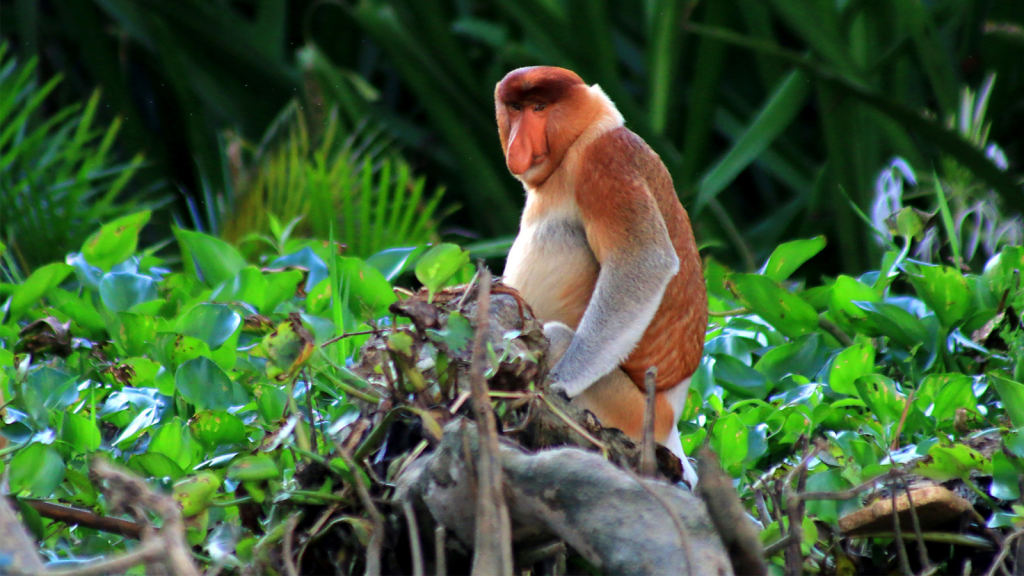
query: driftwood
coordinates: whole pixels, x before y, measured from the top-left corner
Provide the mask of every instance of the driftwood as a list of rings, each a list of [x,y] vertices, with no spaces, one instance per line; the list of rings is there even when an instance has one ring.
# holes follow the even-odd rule
[[[734,573],[729,556],[702,500],[683,488],[629,474],[598,455],[574,448],[553,449],[531,454],[504,440],[500,447],[502,470],[505,477],[504,493],[512,520],[513,540],[518,546],[558,539],[564,541],[603,573],[613,574],[661,574],[726,575]],[[446,425],[443,440],[436,450],[410,466],[399,480],[396,498],[412,502],[420,512],[418,518],[430,518],[453,533],[467,547],[474,546],[476,485],[472,462],[476,460],[479,446],[476,425],[461,418]],[[685,534],[678,531],[673,515],[681,519]]]

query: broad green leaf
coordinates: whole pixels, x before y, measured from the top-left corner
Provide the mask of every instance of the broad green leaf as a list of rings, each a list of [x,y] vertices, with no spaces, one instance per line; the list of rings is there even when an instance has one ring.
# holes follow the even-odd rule
[[[829,299],[829,308],[833,317],[841,327],[847,330],[852,330],[863,333],[865,329],[871,327],[866,323],[867,314],[854,303],[860,301],[876,302],[880,300],[878,294],[869,286],[849,276],[840,275],[836,280],[831,289]]]
[[[1008,417],[1015,428],[1024,428],[1024,385],[1011,379],[1004,373],[989,372],[988,377],[994,385]]]
[[[783,334],[792,339],[816,331],[818,324],[818,316],[814,309],[798,296],[784,289],[768,277],[754,274],[730,274],[727,279],[728,286],[744,306],[761,317]]]
[[[933,446],[928,453],[928,457],[921,461],[913,472],[940,482],[956,479],[968,481],[971,471],[991,472],[992,466],[991,461],[987,459],[978,452],[962,444],[957,444],[951,447]]]
[[[1014,271],[1020,271],[1020,275],[1024,275],[1024,246],[1007,246],[1002,249],[1000,253],[989,260],[984,267],[983,277],[994,294],[997,301],[1002,298],[1003,294],[1008,290],[1015,291],[1020,289],[1024,283],[1024,278],[1018,284]]]
[[[748,441],[748,430],[736,413],[730,413],[724,415],[716,421],[711,436],[711,446],[717,455],[724,469],[732,475],[742,472],[740,468],[747,455],[749,446]]]
[[[241,481],[256,481],[267,480],[278,477],[280,473],[276,464],[272,458],[265,454],[256,454],[258,455],[246,456],[235,459],[229,467],[227,471],[227,478],[232,480]]]
[[[855,306],[863,311],[868,322],[880,333],[909,349],[922,344],[928,346],[930,337],[927,330],[923,323],[916,317],[898,306],[883,302],[855,302]]]
[[[182,258],[188,271],[193,273],[210,287],[214,287],[224,282],[232,280],[243,269],[247,266],[246,261],[236,249],[222,240],[201,233],[175,228],[174,232],[182,251]]]
[[[100,230],[91,235],[82,246],[81,253],[88,263],[105,271],[110,271],[111,267],[126,260],[133,255],[137,247],[139,232],[149,221],[151,215],[150,211],[144,211],[122,217],[103,225]]]
[[[825,236],[818,236],[811,239],[797,240],[784,243],[780,245],[775,249],[762,269],[760,273],[778,282],[785,280],[803,264],[821,251],[827,244]]]
[[[971,310],[973,299],[967,280],[960,272],[951,267],[945,266],[916,265],[912,270],[916,270],[921,275],[911,274],[910,279],[922,300],[935,312],[941,323],[947,329],[957,325],[966,318]]]
[[[825,364],[828,358],[829,351],[823,344],[821,335],[816,333],[803,336],[793,342],[777,346],[767,351],[753,368],[760,372],[773,382],[781,382],[787,375],[795,374],[810,379],[814,378]]]
[[[155,478],[170,478],[172,481],[181,478],[185,473],[181,467],[173,460],[162,453],[154,452],[149,452],[142,454],[137,454],[132,456],[128,463],[129,467],[140,472],[145,475]]]
[[[193,359],[203,357],[209,358],[211,354],[209,346],[204,342],[193,337],[176,334],[161,334],[158,339],[157,349],[160,353],[160,361],[168,370],[175,371],[182,364]]]
[[[178,320],[175,331],[198,339],[206,343],[211,350],[218,348],[228,340],[241,324],[242,320],[240,315],[232,310],[228,306],[219,304],[199,304],[191,309]]]
[[[9,481],[10,494],[17,494],[26,493],[30,496],[40,498],[49,498],[64,479],[65,464],[54,448],[37,442],[33,443],[18,451],[9,463],[10,476]]]
[[[65,411],[61,434],[62,440],[73,448],[77,454],[88,454],[95,451],[100,447],[101,439],[100,431],[91,418],[83,415]]]
[[[126,311],[139,304],[154,300],[158,298],[156,282],[150,277],[128,272],[120,272],[105,274],[100,283],[100,296],[105,306],[113,313]]]
[[[974,393],[971,378],[962,374],[947,374],[937,391],[934,401],[934,408],[931,414],[939,422],[949,421],[953,419],[958,408],[964,408],[974,412],[977,412],[977,399]]]
[[[182,516],[187,518],[195,515],[205,510],[223,482],[218,475],[209,471],[205,471],[178,481],[173,487],[173,498],[178,501],[182,508]]]
[[[183,363],[178,368],[175,374],[175,384],[178,391],[183,397],[199,409],[214,410],[223,410],[233,406],[243,405],[249,401],[248,395],[240,385],[230,379],[225,372],[211,360],[205,357],[198,357]]]
[[[716,383],[729,392],[745,398],[764,398],[768,393],[770,385],[764,375],[731,356],[719,354],[714,354],[715,361],[713,371]]]
[[[254,393],[256,398],[257,409],[264,422],[268,424],[274,424],[282,419],[287,405],[287,393],[279,387],[264,384],[256,385]]]
[[[429,298],[432,300],[434,294],[469,261],[469,254],[460,247],[454,244],[442,243],[433,247],[421,257],[415,268],[415,274],[417,278],[429,291]]]
[[[16,321],[28,310],[34,306],[52,290],[62,283],[73,270],[71,266],[61,263],[52,263],[37,269],[22,283],[16,286],[11,297],[9,308],[9,317],[11,321]]]
[[[995,498],[1007,501],[1015,501],[1021,497],[1020,486],[1021,472],[1016,468],[1010,458],[1001,451],[996,451],[992,456],[992,468],[993,472],[992,483],[989,490],[991,495]]]
[[[407,270],[409,264],[417,259],[426,249],[422,247],[407,247],[405,248],[394,248],[384,250],[373,255],[366,259],[366,264],[379,271],[385,278],[388,282],[392,282],[402,273]]]
[[[267,274],[264,277],[267,283],[264,304],[259,308],[259,312],[266,315],[274,312],[278,305],[295,296],[297,289],[302,281],[303,277],[302,272],[295,270]]]
[[[858,394],[855,384],[858,377],[873,373],[875,362],[875,348],[868,342],[863,342],[842,350],[833,361],[829,374],[829,385],[834,392],[853,396]]]
[[[897,391],[895,383],[889,378],[875,374],[870,374],[859,377],[854,382],[859,396],[882,425],[887,426],[898,421],[902,414],[906,400],[905,396]]]
[[[258,311],[264,309],[268,288],[268,283],[262,272],[254,266],[247,266],[238,273],[232,280],[221,285],[213,293],[211,300],[224,303],[232,302],[247,303]],[[301,273],[295,272],[298,278],[301,278]]]
[[[43,402],[46,409],[53,410],[62,410],[76,401],[79,396],[76,377],[65,372],[47,366],[43,366],[28,375],[26,386],[34,391]]]
[[[192,457],[192,439],[182,422],[180,418],[175,417],[158,428],[152,436],[146,453],[160,454],[167,457],[183,470],[191,469]]]
[[[204,411],[196,414],[189,423],[189,429],[197,440],[202,444],[211,447],[241,443],[246,439],[245,426],[238,417],[223,411]]]

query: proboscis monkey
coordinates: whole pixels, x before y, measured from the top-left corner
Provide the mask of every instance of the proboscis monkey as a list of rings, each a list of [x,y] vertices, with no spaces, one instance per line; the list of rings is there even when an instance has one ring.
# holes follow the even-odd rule
[[[648,367],[657,366],[655,425],[656,439],[682,458],[686,480],[693,486],[697,477],[684,455],[676,426],[686,400],[691,375],[697,370],[703,350],[708,306],[701,263],[688,217],[675,193],[671,177],[657,154],[639,137],[625,127],[622,115],[598,85],[587,86],[576,73],[557,67],[530,67],[512,71],[496,86],[495,101],[499,135],[509,171],[524,184],[527,194],[520,230],[510,252],[504,273],[504,283],[518,290],[544,323],[557,362],[551,372],[552,388],[564,390],[574,403],[593,412],[604,426],[618,428],[637,440],[641,437],[645,406],[644,377]]]

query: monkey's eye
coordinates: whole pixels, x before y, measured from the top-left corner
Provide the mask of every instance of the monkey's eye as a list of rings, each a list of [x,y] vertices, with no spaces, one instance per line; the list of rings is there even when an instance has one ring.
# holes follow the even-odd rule
[[[542,104],[537,104],[534,108],[534,112],[539,112],[543,110],[547,107],[547,104],[541,103]]]
[[[517,103],[513,103],[508,106],[513,110],[516,111],[521,111],[522,109],[521,105]]]

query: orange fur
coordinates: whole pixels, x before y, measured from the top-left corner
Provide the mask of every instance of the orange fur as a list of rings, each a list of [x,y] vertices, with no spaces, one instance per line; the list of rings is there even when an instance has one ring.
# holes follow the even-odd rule
[[[644,411],[644,374],[650,366],[657,366],[656,438],[663,443],[679,414],[664,395],[696,371],[703,349],[707,304],[702,269],[688,216],[676,196],[669,173],[655,152],[641,139],[622,125],[622,117],[599,88],[586,86],[576,74],[563,69],[543,67],[514,70],[495,88],[496,116],[503,151],[509,156],[509,140],[525,117],[531,132],[530,161],[509,162],[509,167],[524,184],[528,193],[519,235],[509,255],[504,281],[519,291],[543,321],[558,320],[576,331],[592,297],[603,262],[629,262],[632,256],[644,254],[643,239],[667,235],[680,264],[677,272],[668,282],[658,308],[639,341],[619,367],[583,391],[574,401],[592,411],[605,425],[619,428],[631,436],[639,437]]]

